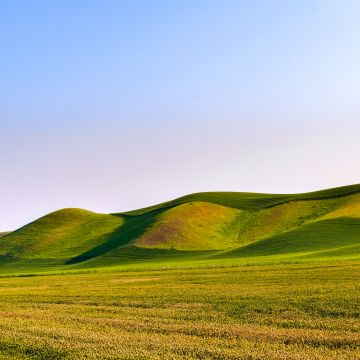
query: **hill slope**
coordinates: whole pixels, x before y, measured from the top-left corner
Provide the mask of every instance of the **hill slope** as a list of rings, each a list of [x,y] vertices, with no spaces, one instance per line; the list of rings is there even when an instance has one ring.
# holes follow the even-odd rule
[[[45,216],[3,237],[0,243],[0,256],[5,256],[11,258],[53,258],[64,259],[75,256],[105,241],[115,233],[118,228],[122,225],[123,220],[120,216],[95,214],[89,211],[78,209],[63,209]]]
[[[245,193],[200,193],[187,196],[147,208],[125,213],[111,214],[98,214],[79,209],[64,209],[45,216],[11,233],[0,238],[0,255],[2,272],[20,268],[26,264],[26,268],[40,266],[44,268],[52,266],[67,268],[120,265],[147,262],[183,262],[187,260],[216,261],[234,259],[238,261],[264,261],[284,259],[355,258],[360,256],[360,184],[304,194],[290,194],[280,195]]]

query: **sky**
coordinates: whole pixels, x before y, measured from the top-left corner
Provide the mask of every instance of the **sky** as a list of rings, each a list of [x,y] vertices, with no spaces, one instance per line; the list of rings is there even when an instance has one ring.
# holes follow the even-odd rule
[[[50,1],[2,0],[0,4],[0,231],[13,230],[49,212],[66,207],[78,207],[104,213],[124,211],[150,205],[198,191],[243,191],[277,193],[305,192],[360,182],[360,2],[356,0],[226,0],[222,1],[202,0],[167,1],[163,0],[74,0]]]

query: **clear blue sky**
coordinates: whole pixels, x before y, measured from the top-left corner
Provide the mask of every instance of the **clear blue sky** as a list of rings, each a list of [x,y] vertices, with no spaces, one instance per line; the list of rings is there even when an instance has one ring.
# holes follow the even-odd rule
[[[50,211],[65,207],[81,207],[100,212],[121,211],[157,203],[191,192],[217,190],[272,192],[300,192],[360,182],[360,1],[349,0],[159,1],[80,1],[3,0],[0,6],[0,230],[13,229]]]

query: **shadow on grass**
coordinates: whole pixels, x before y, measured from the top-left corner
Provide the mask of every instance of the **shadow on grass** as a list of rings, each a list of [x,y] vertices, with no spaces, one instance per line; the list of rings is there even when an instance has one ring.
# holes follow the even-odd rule
[[[357,245],[359,245],[360,223],[360,219],[346,217],[323,220],[304,225],[294,229],[259,240],[243,246],[216,254],[213,258],[241,258],[263,256],[307,254],[308,257],[312,253],[326,252],[334,251],[339,255],[347,255],[350,250],[354,255],[358,255]],[[349,250],[348,246],[353,246]]]
[[[107,241],[71,259],[66,262],[67,265],[80,263],[94,258],[104,254],[112,250],[130,243],[132,240],[137,238],[143,234],[146,229],[154,223],[158,214],[162,212],[162,210],[157,211],[153,211],[139,216],[131,216],[121,215],[124,219],[124,224],[120,226],[117,230],[109,234]]]

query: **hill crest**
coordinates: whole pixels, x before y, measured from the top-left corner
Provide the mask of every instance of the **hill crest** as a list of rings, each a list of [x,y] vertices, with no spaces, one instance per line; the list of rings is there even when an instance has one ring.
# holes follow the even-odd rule
[[[72,267],[121,266],[125,264],[180,259],[184,261],[199,259],[237,258],[239,262],[254,259],[318,257],[321,252],[327,256],[360,257],[360,184],[302,194],[266,194],[223,192],[191,194],[168,202],[130,212],[111,214],[99,214],[86,210],[75,208],[62,209],[46,215],[19,229],[0,238],[0,256],[3,267],[17,267],[24,262],[46,267],[55,265],[62,268]]]

